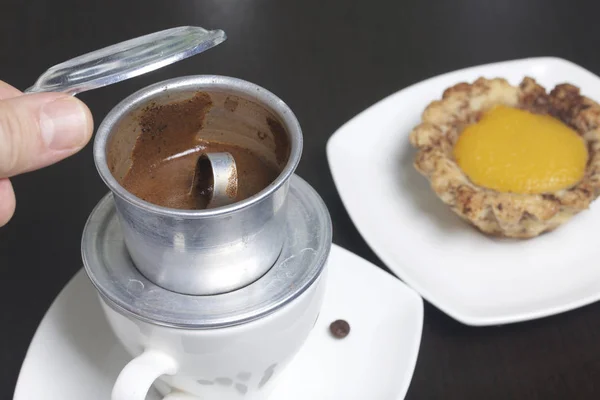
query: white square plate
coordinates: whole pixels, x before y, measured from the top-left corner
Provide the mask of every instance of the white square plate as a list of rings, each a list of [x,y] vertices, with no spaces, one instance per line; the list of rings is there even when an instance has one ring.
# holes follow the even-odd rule
[[[494,239],[483,235],[461,220],[435,196],[427,180],[413,168],[414,152],[408,140],[409,133],[420,121],[421,113],[430,102],[440,98],[444,89],[463,81],[471,82],[480,77],[505,77],[512,84],[518,84],[524,76],[531,76],[549,90],[559,83],[568,82],[580,87],[583,94],[598,100],[600,96],[600,78],[571,62],[556,58],[533,58],[485,65],[456,71],[426,80],[395,93],[361,113],[340,128],[328,142],[327,153],[334,180],[344,204],[362,236],[386,265],[399,277],[415,289],[426,299],[453,318],[470,325],[494,325],[534,319],[573,309],[600,300],[600,241],[600,205],[596,201],[589,210],[581,213],[556,231],[528,241]]]

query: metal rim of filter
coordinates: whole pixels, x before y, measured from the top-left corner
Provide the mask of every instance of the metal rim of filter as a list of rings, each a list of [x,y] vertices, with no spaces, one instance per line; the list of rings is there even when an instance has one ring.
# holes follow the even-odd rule
[[[123,100],[110,111],[98,128],[95,139],[93,152],[96,166],[101,178],[114,194],[130,203],[159,215],[175,216],[187,219],[202,219],[232,213],[244,208],[249,207],[267,197],[280,188],[290,177],[294,172],[301,158],[303,143],[301,128],[297,119],[291,109],[273,93],[255,84],[236,78],[214,75],[198,75],[171,79],[151,85],[131,95]],[[241,96],[262,105],[279,117],[282,124],[289,137],[290,153],[285,166],[276,179],[268,186],[256,194],[244,200],[221,207],[201,210],[180,210],[159,206],[145,201],[132,194],[123,188],[112,174],[108,166],[106,150],[113,129],[123,117],[127,115],[138,107],[164,95],[165,91],[180,92],[217,91]]]

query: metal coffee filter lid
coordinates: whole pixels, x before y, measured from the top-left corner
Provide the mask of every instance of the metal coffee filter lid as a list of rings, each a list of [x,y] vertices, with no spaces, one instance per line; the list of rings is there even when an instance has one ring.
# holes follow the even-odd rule
[[[246,287],[224,294],[205,296],[193,296],[176,293],[162,288],[147,280],[135,267],[126,250],[111,194],[103,198],[91,214],[85,227],[82,240],[82,254],[86,272],[104,299],[118,311],[154,324],[191,329],[205,329],[236,325],[260,318],[293,300],[305,291],[321,274],[331,247],[332,229],[329,214],[323,201],[310,185],[297,176],[293,176],[290,181],[285,229],[283,234],[287,237],[282,252],[277,262],[265,275]]]
[[[33,86],[27,89],[26,92],[46,92],[51,91],[75,94],[105,86],[147,73],[200,53],[222,43],[227,37],[222,30],[207,30],[201,27],[183,26],[149,34],[106,47],[77,57],[54,66],[41,75]]]

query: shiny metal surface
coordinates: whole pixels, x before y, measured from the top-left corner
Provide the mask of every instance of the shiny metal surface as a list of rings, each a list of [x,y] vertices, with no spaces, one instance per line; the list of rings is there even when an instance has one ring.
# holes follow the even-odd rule
[[[233,78],[217,76],[194,76],[169,80],[147,87],[125,99],[108,114],[98,129],[94,146],[94,158],[101,177],[113,193],[117,212],[120,218],[125,242],[135,265],[148,279],[162,287],[181,293],[196,295],[207,295],[227,292],[246,286],[266,273],[276,261],[283,247],[286,200],[290,179],[300,159],[302,148],[302,135],[298,121],[285,103],[268,91],[251,83]],[[203,210],[181,210],[162,207],[144,201],[125,190],[112,173],[107,162],[107,147],[116,131],[127,134],[121,141],[134,141],[130,138],[137,135],[134,129],[119,129],[121,123],[146,104],[170,98],[188,98],[199,91],[230,95],[263,108],[280,121],[289,142],[289,156],[281,173],[269,186],[250,198],[222,207]],[[227,115],[220,120],[232,119]]]
[[[86,272],[102,297],[119,312],[155,324],[192,329],[204,329],[235,325],[257,319],[274,311],[296,298],[315,282],[323,271],[331,246],[332,228],[328,210],[319,195],[301,178],[294,176],[290,180],[290,187],[284,228],[282,232],[285,242],[279,258],[273,267],[261,278],[248,286],[232,292],[209,296],[192,296],[180,294],[161,288],[142,275],[131,261],[123,241],[124,237],[113,201],[113,195],[109,194],[102,199],[91,214],[85,227],[82,239],[82,254]]]
[[[234,202],[238,192],[238,177],[237,168],[235,160],[231,154],[227,152],[220,152],[218,153],[204,153],[199,156],[192,181],[191,192],[196,192],[196,196],[201,196],[206,198],[207,208],[214,208],[224,206]]]
[[[155,70],[210,49],[226,40],[226,34],[221,30],[209,31],[201,27],[183,26],[149,34],[82,55],[49,68],[45,73],[40,76],[34,85],[25,92],[64,92],[75,94],[116,83]]]

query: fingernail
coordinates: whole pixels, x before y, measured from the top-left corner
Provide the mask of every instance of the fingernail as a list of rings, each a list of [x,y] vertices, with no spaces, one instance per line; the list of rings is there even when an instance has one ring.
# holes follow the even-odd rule
[[[88,122],[85,110],[78,100],[72,97],[64,97],[45,104],[40,110],[40,126],[42,137],[45,143],[50,149],[57,150],[63,150],[81,147],[85,142]]]

